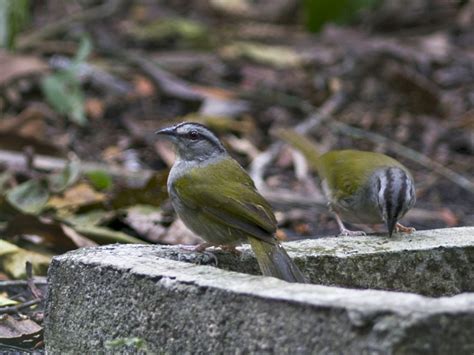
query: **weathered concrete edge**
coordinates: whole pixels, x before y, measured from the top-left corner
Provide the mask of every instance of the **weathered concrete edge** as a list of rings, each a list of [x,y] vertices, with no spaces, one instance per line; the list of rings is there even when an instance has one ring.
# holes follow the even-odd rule
[[[427,250],[437,248],[453,248],[474,247],[474,227],[459,227],[455,228],[448,228],[417,231],[411,234],[395,234],[391,237],[384,235],[352,236],[328,237],[313,239],[306,239],[294,242],[287,242],[283,244],[292,257],[305,256],[311,254],[336,256],[342,258],[357,255],[395,252],[417,250]]]
[[[190,284],[200,287],[221,289],[239,294],[288,302],[293,302],[316,306],[336,307],[356,311],[365,311],[371,309],[378,312],[388,311],[402,316],[417,315],[429,315],[445,313],[465,313],[474,314],[474,293],[465,293],[450,297],[432,298],[409,293],[372,290],[362,290],[306,284],[291,284],[271,277],[255,276],[220,269],[210,266],[197,265],[155,257],[150,257],[146,252],[138,257],[134,263],[123,264],[124,256],[133,257],[130,252],[130,244],[122,256],[119,249],[113,248],[114,253],[104,257],[103,252],[112,247],[104,247],[94,248],[98,252],[91,255],[88,249],[82,249],[55,257],[52,264],[53,269],[59,267],[63,264],[77,263],[89,266],[109,267],[119,271],[131,273],[149,278],[156,278],[158,282],[167,284],[180,283]],[[131,247],[137,251],[148,246],[136,245]]]

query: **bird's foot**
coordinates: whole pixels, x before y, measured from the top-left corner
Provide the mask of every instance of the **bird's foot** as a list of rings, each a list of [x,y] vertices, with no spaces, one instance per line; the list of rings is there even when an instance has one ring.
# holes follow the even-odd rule
[[[408,233],[412,233],[416,231],[416,229],[412,227],[406,227],[399,223],[396,223],[395,230],[395,232]]]
[[[179,261],[183,261],[190,262],[201,265],[211,265],[218,266],[218,260],[216,256],[211,252],[205,250],[208,248],[214,245],[213,244],[205,242],[197,245],[179,245],[180,249],[183,250],[194,253],[198,253],[197,255],[192,253],[192,257],[186,256],[184,254],[179,256]]]
[[[335,216],[340,232],[338,235],[339,236],[365,236],[366,234],[365,232],[361,231],[352,231],[347,229],[338,214],[334,212]]]
[[[220,248],[224,251],[228,252],[236,256],[241,256],[242,252],[240,250],[236,249],[236,246],[222,245],[220,245]]]
[[[352,231],[345,228],[341,228],[339,233],[338,236],[365,236],[366,234],[365,232],[361,231]]]

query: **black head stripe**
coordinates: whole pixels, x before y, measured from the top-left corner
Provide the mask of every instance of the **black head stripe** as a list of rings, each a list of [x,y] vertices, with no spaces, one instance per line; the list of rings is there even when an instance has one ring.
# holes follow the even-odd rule
[[[393,176],[392,169],[387,169],[386,172],[386,187],[384,193],[384,198],[386,205],[386,210],[387,216],[392,216],[393,203],[392,202],[391,195],[393,188]]]
[[[194,122],[184,122],[174,126],[177,131],[182,127],[186,126],[190,126],[190,128],[195,128],[197,132],[199,135],[199,139],[208,141],[208,142],[217,147],[222,151],[226,151],[225,150],[222,144],[215,134],[204,125]],[[183,136],[187,138],[187,133]]]
[[[401,180],[401,187],[399,191],[398,192],[397,206],[396,207],[395,215],[397,218],[400,214],[403,208],[406,204],[407,203],[406,198],[407,183],[408,177],[405,172],[400,170]]]

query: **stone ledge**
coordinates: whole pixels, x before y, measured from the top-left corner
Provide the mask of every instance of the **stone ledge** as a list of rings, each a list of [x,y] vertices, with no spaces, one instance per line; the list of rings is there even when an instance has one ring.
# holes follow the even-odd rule
[[[50,289],[45,324],[46,348],[51,353],[88,353],[103,350],[107,341],[135,337],[142,338],[149,352],[170,353],[244,353],[248,352],[281,353],[419,353],[440,354],[450,352],[472,354],[474,350],[472,331],[474,327],[474,294],[467,293],[451,297],[431,298],[409,293],[349,289],[314,285],[290,284],[276,279],[233,272],[210,266],[174,261],[167,258],[206,263],[213,262],[212,256],[182,252],[176,247],[128,245],[115,245],[75,251],[55,258],[49,272]],[[370,275],[371,255],[382,260],[389,268],[393,261],[391,255],[400,257],[414,252],[423,272],[437,273],[423,265],[429,260],[446,260],[445,250],[453,250],[463,260],[469,265],[455,273],[459,278],[466,277],[466,284],[472,286],[474,228],[460,228],[451,230],[423,231],[408,237],[398,237],[391,240],[382,237],[328,238],[284,244],[311,279],[329,271],[333,261],[354,260],[344,266],[347,277],[357,281],[357,277]],[[217,252],[220,267],[235,268],[243,264],[252,270],[255,261],[245,248],[240,258]],[[369,260],[362,267],[356,257],[363,257]],[[433,256],[423,259],[423,250],[429,251]],[[343,268],[336,265],[334,271]]]

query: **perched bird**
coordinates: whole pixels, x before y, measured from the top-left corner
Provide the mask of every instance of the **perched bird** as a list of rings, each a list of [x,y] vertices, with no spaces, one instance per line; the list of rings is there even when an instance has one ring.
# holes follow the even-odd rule
[[[306,137],[291,130],[281,129],[276,132],[277,136],[302,152],[310,165],[318,174],[321,180],[322,187],[330,208],[335,215],[340,231],[340,235],[362,235],[366,233],[359,231],[351,231],[345,228],[343,221],[352,223],[373,224],[383,223],[387,226],[389,237],[395,232],[413,232],[414,228],[405,227],[398,222],[415,203],[415,186],[413,178],[407,168],[393,158],[383,154],[365,151],[353,150],[336,150],[320,155],[314,143]]]
[[[197,123],[185,122],[175,126],[158,130],[157,134],[167,137],[176,146],[177,158],[170,172],[167,185],[173,207],[186,226],[207,241],[196,248],[201,251],[210,246],[220,246],[230,251],[242,243],[250,243],[263,275],[274,277],[291,282],[306,282],[303,275],[274,236],[277,223],[270,205],[257,191],[252,180],[246,172],[228,153],[217,137],[206,127]]]

